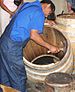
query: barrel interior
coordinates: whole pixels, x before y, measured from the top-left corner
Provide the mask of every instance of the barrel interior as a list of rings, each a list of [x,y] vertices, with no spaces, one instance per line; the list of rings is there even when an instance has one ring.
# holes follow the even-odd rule
[[[66,73],[56,72],[57,73],[48,74],[50,75],[46,76],[46,81],[45,79],[46,83],[53,84],[62,84],[60,85],[66,84],[70,84],[73,80],[71,75]]]
[[[58,52],[60,53],[54,54],[51,53],[49,54],[46,52],[49,50],[39,45],[33,41],[31,40],[29,41],[23,51],[24,57],[24,58],[30,62],[34,59],[38,57],[39,56],[44,55],[51,55],[51,54],[57,57],[61,60],[64,56],[67,50],[67,40],[61,32],[53,28],[48,27],[44,27],[44,30],[42,34],[40,34],[43,39],[47,42],[54,45],[59,47],[63,47],[64,49],[65,50]],[[53,58],[49,57],[45,57],[45,58],[43,56],[44,60],[46,58],[50,59],[51,59],[51,62],[46,61],[48,62],[46,63],[50,63],[48,64],[53,63],[54,63],[54,62]]]
[[[42,56],[34,59],[32,61],[33,64],[41,65],[45,65],[53,63],[55,63],[54,58],[48,55],[44,55],[46,56]]]

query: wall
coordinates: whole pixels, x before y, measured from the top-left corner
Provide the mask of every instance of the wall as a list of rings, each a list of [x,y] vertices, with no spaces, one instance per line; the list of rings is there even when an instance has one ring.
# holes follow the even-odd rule
[[[0,37],[2,32],[1,31],[2,30],[1,27],[1,7],[0,9]]]
[[[1,10],[1,33],[3,33],[5,28],[9,22],[10,20],[9,16],[10,18],[10,16],[7,12],[2,9]]]
[[[56,7],[56,12],[55,10],[56,15],[61,14],[62,11],[67,12],[67,5],[66,0],[52,0],[54,3]]]

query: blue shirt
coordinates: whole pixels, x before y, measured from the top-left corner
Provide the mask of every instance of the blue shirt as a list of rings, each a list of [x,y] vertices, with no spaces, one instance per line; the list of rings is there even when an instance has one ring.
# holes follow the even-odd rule
[[[34,30],[32,29],[37,30],[38,30],[38,33],[42,33],[43,31],[44,21],[45,17],[43,12],[42,9],[41,5],[39,1],[35,1],[35,2],[23,4],[23,8],[21,5],[22,8],[20,9],[18,14],[16,18],[11,32],[10,36],[12,40],[17,41],[23,41],[30,38],[30,34],[31,30]]]
[[[75,9],[75,0],[67,0],[67,2],[68,2],[73,6],[71,7]]]

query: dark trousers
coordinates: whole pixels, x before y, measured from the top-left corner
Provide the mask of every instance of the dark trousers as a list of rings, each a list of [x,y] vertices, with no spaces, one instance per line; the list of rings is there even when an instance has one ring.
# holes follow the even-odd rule
[[[26,89],[26,78],[27,80],[25,68],[23,62],[22,58],[23,60],[22,52],[22,46],[21,45],[23,44],[14,42],[8,38],[4,38],[6,39],[2,39],[0,46],[0,80],[1,84],[3,84],[9,86],[18,90],[22,92],[27,92]]]

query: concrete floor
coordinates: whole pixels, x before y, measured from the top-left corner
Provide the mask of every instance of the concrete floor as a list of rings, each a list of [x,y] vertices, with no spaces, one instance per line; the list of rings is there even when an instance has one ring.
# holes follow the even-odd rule
[[[35,83],[31,81],[28,80],[27,83],[27,91],[30,92],[45,92],[45,87],[44,83]]]

